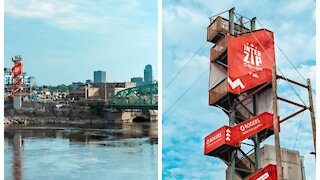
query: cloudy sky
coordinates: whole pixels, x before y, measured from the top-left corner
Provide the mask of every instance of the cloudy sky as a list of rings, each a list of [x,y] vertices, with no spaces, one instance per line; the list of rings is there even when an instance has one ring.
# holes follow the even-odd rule
[[[203,0],[193,1],[163,0],[163,110],[164,114],[163,119],[163,178],[168,179],[199,179],[218,179],[225,179],[225,170],[227,166],[219,159],[203,155],[203,138],[223,125],[228,125],[227,116],[219,109],[208,106],[208,100],[209,50],[212,44],[206,43],[206,28],[209,22],[208,17],[235,7],[237,12],[248,17],[257,17],[264,27],[275,32],[275,41],[305,77],[311,78],[315,89],[315,1],[311,0],[301,1],[296,0],[276,1],[261,1],[247,0],[239,2],[235,0],[227,1]],[[301,155],[305,158],[306,173],[307,179],[315,179],[315,165],[314,156],[309,154],[313,149],[313,144],[311,130],[310,114],[306,112],[282,124],[280,136],[282,148],[294,149],[295,140],[298,134],[295,149],[300,151]],[[304,83],[304,81],[276,47],[276,59],[278,67],[288,77]],[[299,102],[299,100],[287,84],[279,81],[279,95]],[[280,102],[280,116],[283,117],[298,109]],[[307,105],[308,100],[306,90],[294,87]],[[194,57],[175,80],[168,87],[168,84],[179,70],[187,63],[192,56]],[[274,140],[272,135],[265,143],[273,144]],[[198,53],[194,54],[204,43],[204,46]],[[298,132],[300,121],[302,126]],[[185,92],[184,96],[177,101]]]
[[[5,34],[5,67],[12,67],[11,57],[18,54],[22,56],[24,60],[24,71],[35,77],[38,84],[49,84],[54,85],[64,83],[69,84],[75,81],[84,81],[87,79],[93,79],[93,70],[105,70],[107,73],[107,81],[129,81],[132,76],[143,76],[143,69],[146,64],[152,64],[154,69],[153,76],[157,79],[157,0],[130,0],[126,1],[110,0],[107,1],[103,0],[83,1],[79,0],[60,0],[62,1],[50,0],[45,1],[39,0],[5,0],[5,26],[4,30]]]

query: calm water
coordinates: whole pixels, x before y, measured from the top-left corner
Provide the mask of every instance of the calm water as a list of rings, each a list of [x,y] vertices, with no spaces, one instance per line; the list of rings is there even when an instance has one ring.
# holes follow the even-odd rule
[[[116,129],[103,129],[60,127],[45,126],[43,127],[15,127],[5,128],[5,140],[4,144],[5,162],[5,179],[23,179],[28,180],[47,179],[57,179],[61,180],[68,179],[88,179],[92,180],[103,179],[157,179],[157,158],[158,146],[156,142],[148,137],[136,138],[131,138],[124,134],[122,128]]]

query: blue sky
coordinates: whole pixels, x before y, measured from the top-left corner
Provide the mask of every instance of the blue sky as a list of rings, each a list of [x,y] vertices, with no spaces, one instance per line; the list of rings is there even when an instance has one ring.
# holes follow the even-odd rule
[[[18,54],[22,56],[24,60],[24,71],[36,78],[37,84],[44,84],[55,85],[63,83],[68,84],[75,81],[84,81],[87,79],[93,79],[93,70],[106,70],[108,81],[129,81],[132,76],[143,76],[143,69],[146,64],[151,64],[153,67],[153,77],[157,79],[157,0],[129,0],[125,1],[111,0],[106,1],[102,0],[85,1],[77,0],[63,0],[59,1],[51,0],[44,1],[38,0],[27,0],[23,1],[15,0],[5,0],[5,25],[4,29],[5,35],[5,67],[12,67],[11,57]]]
[[[214,0],[183,1],[179,0],[172,1],[163,0],[163,112],[166,113],[163,117],[163,179],[224,179],[226,166],[221,160],[203,155],[203,138],[223,125],[228,125],[227,116],[219,109],[208,106],[209,50],[212,44],[207,43],[169,87],[165,88],[167,84],[206,40],[206,28],[209,22],[208,17],[218,13],[235,7],[237,12],[248,17],[257,17],[264,27],[275,32],[275,41],[289,57],[304,76],[311,79],[315,89],[315,17],[315,1],[311,0],[301,1],[262,1],[246,0],[241,2],[234,0],[221,2]],[[282,147],[293,149],[300,121],[302,119],[301,126],[296,147],[305,158],[306,173],[307,179],[315,179],[315,169],[314,156],[309,154],[313,149],[313,144],[311,130],[310,114],[306,112],[282,124],[280,136]],[[276,47],[276,57],[277,65],[287,77],[303,82],[302,78],[298,75]],[[299,100],[286,84],[279,81],[279,95],[298,102]],[[280,116],[284,116],[298,109],[280,102]],[[168,109],[176,100],[204,71],[205,75],[168,111]],[[306,90],[295,88],[306,104],[308,102]],[[272,135],[265,143],[273,144],[274,140]]]

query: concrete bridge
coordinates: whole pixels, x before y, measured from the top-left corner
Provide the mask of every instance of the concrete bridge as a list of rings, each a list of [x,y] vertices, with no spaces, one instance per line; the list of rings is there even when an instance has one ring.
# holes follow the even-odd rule
[[[117,110],[113,109],[109,109],[105,111],[105,119],[106,119],[113,122],[118,124],[122,124],[122,128],[125,136],[132,137],[139,137],[148,136],[154,139],[158,139],[158,110],[149,110],[127,109]]]

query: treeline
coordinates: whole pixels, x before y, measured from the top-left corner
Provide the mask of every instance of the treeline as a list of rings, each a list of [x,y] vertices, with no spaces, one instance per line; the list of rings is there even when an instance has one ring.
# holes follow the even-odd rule
[[[51,92],[67,92],[72,89],[72,85],[68,85],[68,86],[64,84],[60,84],[62,85],[52,86],[46,86],[48,85],[38,86],[34,87],[34,90],[38,91],[49,90]]]

